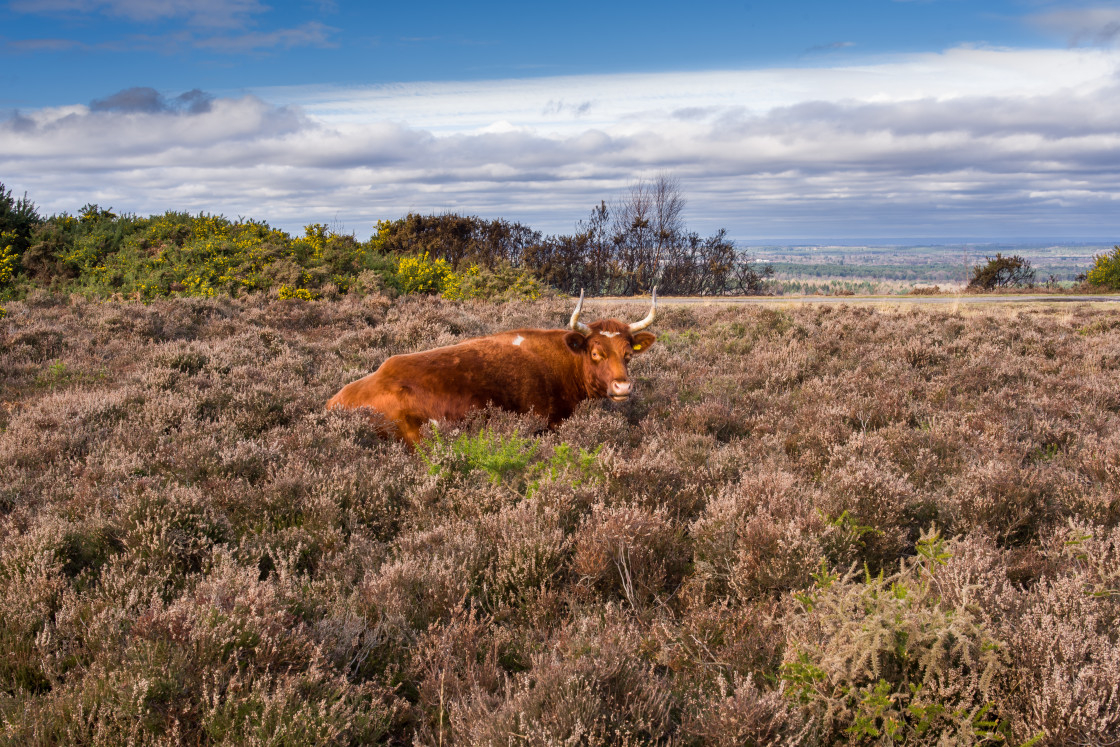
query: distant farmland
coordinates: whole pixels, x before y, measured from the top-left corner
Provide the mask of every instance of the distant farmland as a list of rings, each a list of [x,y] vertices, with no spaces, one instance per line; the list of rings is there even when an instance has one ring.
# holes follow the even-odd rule
[[[1092,266],[1094,255],[1108,253],[1112,245],[992,245],[879,246],[754,246],[746,250],[760,263],[774,268],[774,286],[786,293],[832,293],[848,291],[858,293],[898,293],[917,287],[937,285],[948,290],[963,287],[971,277],[973,266],[996,254],[1020,254],[1028,259],[1036,271],[1037,282],[1044,285],[1052,276],[1058,284],[1071,285]]]

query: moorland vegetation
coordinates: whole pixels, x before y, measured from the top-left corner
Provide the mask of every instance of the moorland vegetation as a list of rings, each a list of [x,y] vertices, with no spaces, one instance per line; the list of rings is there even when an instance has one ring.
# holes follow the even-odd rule
[[[362,412],[323,410],[328,397],[390,356],[513,327],[562,327],[572,307],[562,300],[460,301],[353,288],[334,301],[238,294],[118,303],[36,292],[10,303],[0,332],[0,742],[14,744],[677,744],[1111,744],[1120,739],[1120,325],[1115,313],[1088,305],[987,310],[826,306],[664,308],[656,321],[657,343],[631,369],[637,392],[627,403],[586,403],[555,432],[531,418],[494,412],[432,434],[416,455],[382,436]],[[596,313],[627,318],[625,307],[597,306]]]
[[[603,201],[572,235],[546,236],[521,224],[453,214],[408,216],[378,222],[368,242],[321,223],[306,225],[303,236],[294,237],[259,220],[177,212],[141,217],[87,204],[75,216],[65,213],[42,218],[28,197],[16,198],[0,183],[0,300],[22,297],[35,289],[146,301],[162,297],[237,296],[263,291],[284,298],[336,298],[353,290],[438,294],[449,299],[535,299],[543,293],[635,294],[659,287],[663,295],[724,295],[762,292],[769,269],[759,268],[720,231],[706,238],[687,228],[682,217],[684,202],[679,185],[666,175],[651,182],[638,182],[612,206]]]
[[[804,263],[761,265],[732,243],[722,229],[705,238],[687,227],[682,217],[685,203],[680,184],[668,175],[638,182],[613,203],[601,202],[571,235],[547,236],[520,223],[453,214],[431,215],[410,214],[400,219],[377,221],[369,241],[359,241],[339,227],[313,222],[295,237],[260,220],[178,212],[142,217],[87,204],[74,215],[63,213],[43,218],[27,195],[18,198],[0,183],[0,303],[37,290],[147,301],[156,298],[269,293],[280,298],[336,298],[353,290],[438,294],[449,299],[531,300],[553,292],[632,295],[658,287],[663,295],[718,296],[753,294],[831,294],[924,292],[935,286],[928,281],[946,274],[944,263],[931,267]],[[1035,286],[1035,273],[1028,259],[1000,254],[971,269],[970,292]],[[1120,250],[1095,256],[1093,270],[1078,276],[1095,290],[1120,289]],[[1052,273],[1043,286],[1052,291],[1062,285]]]

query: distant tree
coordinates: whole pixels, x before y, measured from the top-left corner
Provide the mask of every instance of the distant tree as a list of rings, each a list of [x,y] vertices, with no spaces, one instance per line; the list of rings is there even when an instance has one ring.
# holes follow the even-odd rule
[[[686,203],[679,181],[667,174],[661,174],[651,181],[640,180],[631,185],[626,196],[612,208],[613,230],[617,265],[621,271],[615,279],[620,286],[614,291],[626,295],[647,291],[656,284],[665,264],[680,246],[685,238],[683,211]]]
[[[760,294],[764,290],[764,280],[774,272],[770,267],[756,269],[748,256],[738,251],[723,229],[706,238],[686,228],[683,218],[685,202],[679,183],[669,175],[660,175],[653,180],[633,183],[621,199],[609,204],[602,200],[578,226],[575,234],[549,237],[527,247],[522,255],[525,268],[534,271],[542,280],[567,293],[620,294],[648,293],[655,285],[661,294],[694,295]]]
[[[723,228],[701,243],[700,288],[700,295],[722,295],[728,291],[736,259],[734,244],[726,238],[726,232]]]
[[[1120,244],[1110,252],[1094,256],[1094,265],[1084,278],[1092,284],[1107,287],[1116,290],[1120,290]]]
[[[986,263],[974,266],[972,278],[968,284],[969,289],[990,290],[1001,288],[1011,287],[1034,286],[1035,272],[1031,267],[1030,261],[1018,255],[1006,257],[997,252],[996,257],[986,257]]]
[[[760,295],[766,292],[765,282],[774,275],[774,268],[767,264],[760,269],[746,253],[739,253],[733,270],[738,292],[747,295]]]

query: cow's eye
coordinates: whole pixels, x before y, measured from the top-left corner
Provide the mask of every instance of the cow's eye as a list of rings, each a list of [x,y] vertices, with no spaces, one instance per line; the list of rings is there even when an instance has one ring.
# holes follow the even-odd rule
[[[602,357],[601,353],[597,350],[593,350],[591,354],[592,361],[601,361]]]

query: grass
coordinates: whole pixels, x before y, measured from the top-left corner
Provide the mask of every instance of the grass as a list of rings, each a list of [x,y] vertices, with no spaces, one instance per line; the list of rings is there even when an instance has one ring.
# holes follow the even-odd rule
[[[1120,400],[1120,327],[1105,306],[665,306],[655,327],[660,341],[630,369],[637,392],[629,403],[587,403],[554,432],[535,419],[493,411],[434,433],[417,455],[380,438],[380,425],[359,413],[324,411],[329,396],[391,355],[521,326],[562,327],[571,307],[553,300],[498,303],[352,294],[337,300],[182,298],[123,304],[38,294],[5,304],[0,346],[0,743],[578,744],[1107,743],[1120,739]],[[629,319],[631,306],[602,304],[594,312]]]

